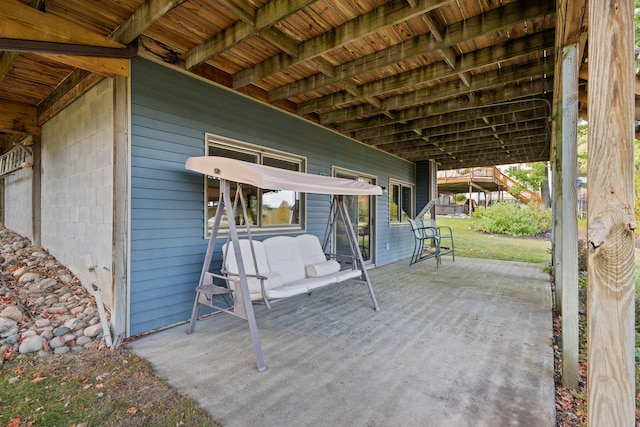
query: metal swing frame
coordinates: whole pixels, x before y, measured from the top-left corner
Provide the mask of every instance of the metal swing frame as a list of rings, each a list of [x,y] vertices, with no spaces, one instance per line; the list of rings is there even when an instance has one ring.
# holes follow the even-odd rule
[[[238,201],[241,205],[244,222],[247,226],[247,237],[251,244],[254,265],[257,273],[257,265],[246,206],[242,193],[242,184],[236,182],[236,196],[233,204],[231,200],[231,181],[219,177],[220,191],[215,215],[199,281],[189,326],[187,333],[194,333],[195,324],[199,317],[201,307],[205,306],[247,320],[255,351],[258,371],[262,372],[266,369],[247,280],[252,275],[247,275],[239,241],[238,228],[234,219]],[[351,258],[362,273],[361,279],[366,282],[375,310],[380,310],[377,302],[358,242],[356,233],[353,228],[347,207],[347,200],[345,195],[333,195],[330,212],[322,245],[324,252],[328,248],[338,219],[344,223],[351,253]],[[223,274],[217,274],[209,271],[214,252],[216,241],[219,236],[222,216],[225,211],[229,220],[226,250],[233,250],[238,267],[237,282],[241,286],[235,286],[235,290],[214,284],[215,278],[228,281],[230,276]],[[216,296],[231,297],[234,303],[230,306],[222,306]],[[222,256],[226,258],[226,251]]]

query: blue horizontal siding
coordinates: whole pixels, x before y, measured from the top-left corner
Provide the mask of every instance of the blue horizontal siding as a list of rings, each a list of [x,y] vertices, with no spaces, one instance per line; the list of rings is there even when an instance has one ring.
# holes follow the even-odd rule
[[[135,334],[173,324],[189,318],[207,244],[204,236],[204,180],[203,175],[184,170],[187,157],[205,155],[205,133],[211,133],[307,157],[307,173],[330,175],[333,166],[349,169],[376,176],[378,184],[388,187],[389,177],[414,183],[414,165],[398,159],[263,104],[141,58],[132,60],[131,131],[131,215],[130,332]],[[413,243],[410,233],[403,227],[388,227],[388,193],[376,200],[376,264],[383,264],[410,256]],[[306,198],[306,232],[322,237],[325,231],[330,199],[328,195],[308,194]],[[222,241],[218,241],[212,265],[219,266]],[[261,240],[273,234],[266,232],[255,237]],[[390,251],[380,251],[386,242],[390,242]]]

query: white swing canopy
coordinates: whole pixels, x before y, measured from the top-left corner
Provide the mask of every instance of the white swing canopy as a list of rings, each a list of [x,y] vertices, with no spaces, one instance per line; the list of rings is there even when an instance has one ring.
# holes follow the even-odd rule
[[[311,174],[301,172],[285,170],[229,158],[213,156],[188,157],[185,168],[191,170],[217,178],[239,183],[252,185],[260,188],[274,190],[285,190],[309,193],[341,195],[382,195],[382,187],[354,180]]]

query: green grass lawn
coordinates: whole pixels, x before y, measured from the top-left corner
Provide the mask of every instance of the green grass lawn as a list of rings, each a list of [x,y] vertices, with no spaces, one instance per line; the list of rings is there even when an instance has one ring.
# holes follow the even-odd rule
[[[461,256],[488,259],[529,262],[550,264],[551,258],[550,252],[551,244],[549,239],[520,237],[513,237],[501,235],[495,235],[474,231],[474,218],[437,217],[437,226],[448,226],[452,228],[455,241],[455,254]]]

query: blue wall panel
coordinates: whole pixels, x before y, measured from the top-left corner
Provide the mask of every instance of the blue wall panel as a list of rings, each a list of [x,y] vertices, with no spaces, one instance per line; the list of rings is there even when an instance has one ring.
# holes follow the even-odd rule
[[[205,133],[211,133],[307,157],[307,173],[330,175],[333,166],[344,168],[376,176],[378,185],[389,187],[389,177],[414,183],[414,165],[360,144],[301,119],[214,85],[147,60],[138,58],[132,61],[131,198],[131,249],[130,332],[136,334],[177,323],[189,318],[207,242],[204,238],[204,176],[184,170],[187,157],[205,155]],[[413,248],[413,242],[408,225],[388,226],[389,199],[386,193],[376,199],[376,263],[380,265],[409,257]],[[307,198],[306,226],[308,231],[321,237],[324,233],[330,200],[330,196],[309,194]]]

